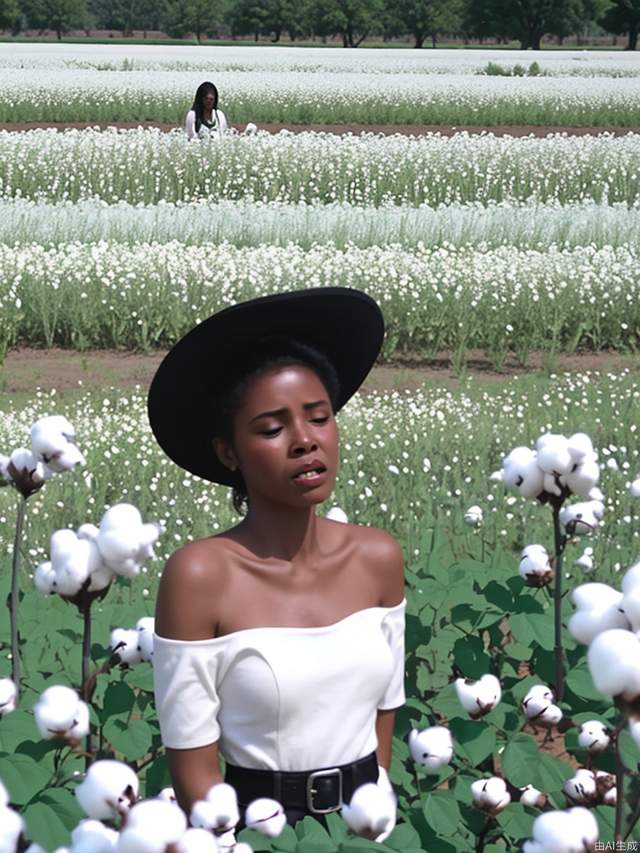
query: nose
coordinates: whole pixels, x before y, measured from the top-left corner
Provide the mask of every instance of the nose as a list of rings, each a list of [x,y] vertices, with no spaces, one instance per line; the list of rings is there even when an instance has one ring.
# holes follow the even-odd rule
[[[310,425],[305,421],[296,425],[294,432],[291,449],[292,455],[297,456],[303,455],[312,451],[317,450],[317,443],[310,433]]]

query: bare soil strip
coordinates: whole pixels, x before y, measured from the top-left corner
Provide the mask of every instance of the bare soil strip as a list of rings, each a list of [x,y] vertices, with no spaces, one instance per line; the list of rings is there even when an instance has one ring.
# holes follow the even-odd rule
[[[9,352],[0,371],[0,394],[29,393],[37,389],[63,391],[76,389],[97,390],[108,387],[131,388],[137,384],[147,387],[165,352],[137,353],[113,351],[91,351],[81,352],[68,350],[19,348]],[[437,359],[427,361],[411,358],[397,359],[374,369],[363,387],[364,392],[390,390],[414,390],[426,384],[440,384],[453,387],[459,384],[447,353],[442,353]],[[625,369],[636,370],[640,364],[640,358],[612,352],[558,355],[552,367],[559,372],[618,372]],[[541,353],[533,353],[528,366],[524,369],[512,359],[508,360],[501,372],[495,371],[480,351],[470,351],[467,361],[467,372],[475,381],[495,386],[515,376],[536,373],[550,366]]]
[[[464,131],[474,135],[488,133],[499,136],[507,136],[522,137],[531,135],[542,137],[552,134],[563,133],[576,136],[610,134],[616,136],[623,136],[630,133],[640,133],[640,127],[581,127],[518,125],[468,126],[417,125],[361,124],[307,124],[299,125],[291,124],[268,123],[259,125],[259,129],[274,133],[284,129],[294,133],[309,131],[333,133],[339,135],[369,133],[380,134],[425,135],[431,133],[439,133],[445,136],[450,136]],[[67,122],[55,123],[39,122],[17,123],[0,123],[0,130],[16,132],[44,128],[54,128],[60,130],[71,128],[81,129],[95,127],[102,129],[113,127],[120,129],[149,128],[154,127],[166,132],[176,128],[175,124],[142,121],[133,123],[123,122]],[[245,125],[238,125],[237,129],[241,131]]]

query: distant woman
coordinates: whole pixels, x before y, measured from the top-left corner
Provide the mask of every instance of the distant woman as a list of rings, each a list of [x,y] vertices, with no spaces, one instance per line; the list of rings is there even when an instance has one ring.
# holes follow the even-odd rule
[[[218,90],[212,82],[204,82],[197,89],[192,107],[187,114],[185,124],[185,130],[189,140],[219,138],[228,131],[228,125],[225,114],[218,107]]]

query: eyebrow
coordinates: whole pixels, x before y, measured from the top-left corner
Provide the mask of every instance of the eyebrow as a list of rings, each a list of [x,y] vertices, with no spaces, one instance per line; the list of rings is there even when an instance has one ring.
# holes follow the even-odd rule
[[[251,423],[258,419],[269,416],[279,416],[284,414],[288,411],[286,407],[283,407],[276,410],[268,411],[259,414],[252,418],[250,422]],[[328,405],[328,401],[323,399],[303,404],[303,408],[306,410],[310,410],[321,405]]]

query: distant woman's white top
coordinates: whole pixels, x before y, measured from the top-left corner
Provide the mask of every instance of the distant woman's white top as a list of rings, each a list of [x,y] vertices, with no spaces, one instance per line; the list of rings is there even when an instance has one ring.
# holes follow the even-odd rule
[[[394,607],[371,607],[353,613],[332,625],[317,627],[266,627],[242,629],[217,638],[194,641],[171,640],[154,634],[154,674],[156,706],[164,745],[176,749],[196,748],[218,741],[219,751],[229,763],[247,768],[299,771],[348,763],[367,756],[377,748],[375,725],[378,710],[397,708],[405,703],[404,678],[404,643],[406,598]]]
[[[213,120],[211,128],[207,127],[206,124],[202,123],[197,133],[195,128],[196,120],[196,115],[194,110],[189,110],[186,117],[185,124],[185,131],[189,139],[205,139],[216,138],[226,133],[228,129],[228,125],[225,114],[220,110],[215,110],[212,115]]]

